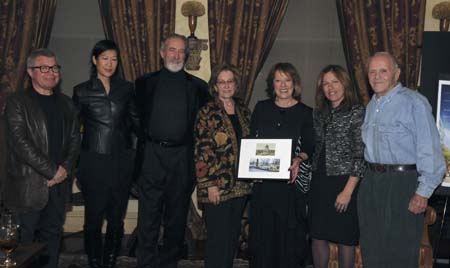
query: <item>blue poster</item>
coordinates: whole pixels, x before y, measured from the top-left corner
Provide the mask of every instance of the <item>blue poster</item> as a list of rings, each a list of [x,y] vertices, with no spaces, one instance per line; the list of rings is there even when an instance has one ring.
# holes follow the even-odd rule
[[[444,186],[450,186],[450,81],[446,80],[440,80],[439,83],[438,101],[437,114],[437,125],[439,132],[442,146],[442,150],[447,166],[446,175],[442,184]]]

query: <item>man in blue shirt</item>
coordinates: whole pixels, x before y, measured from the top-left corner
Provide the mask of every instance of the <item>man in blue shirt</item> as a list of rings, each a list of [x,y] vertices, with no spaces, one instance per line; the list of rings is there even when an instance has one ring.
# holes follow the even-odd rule
[[[417,92],[404,87],[398,81],[400,70],[394,58],[388,52],[378,52],[368,60],[368,76],[370,85],[375,93],[368,105],[362,130],[362,135],[365,146],[365,160],[369,163],[361,183],[358,198],[358,208],[360,227],[360,239],[363,262],[365,268],[402,267],[418,267],[419,251],[424,215],[428,201],[434,190],[441,183],[445,170],[445,164],[441,151],[439,135],[431,112],[431,108],[426,98]]]

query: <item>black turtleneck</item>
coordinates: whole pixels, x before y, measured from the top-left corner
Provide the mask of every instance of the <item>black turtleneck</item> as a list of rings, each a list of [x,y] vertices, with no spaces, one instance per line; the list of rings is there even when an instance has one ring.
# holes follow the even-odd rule
[[[46,120],[48,145],[48,156],[51,161],[58,165],[61,163],[62,159],[63,137],[63,117],[61,112],[57,106],[57,100],[55,94],[49,95],[50,96],[40,94],[34,90],[32,91],[34,92],[40,107],[42,110]]]
[[[185,142],[188,129],[188,111],[187,80],[186,75],[183,70],[176,72],[172,72],[164,68],[161,71],[159,81],[154,96],[150,121],[149,122],[149,133],[151,137],[158,140],[179,143]]]

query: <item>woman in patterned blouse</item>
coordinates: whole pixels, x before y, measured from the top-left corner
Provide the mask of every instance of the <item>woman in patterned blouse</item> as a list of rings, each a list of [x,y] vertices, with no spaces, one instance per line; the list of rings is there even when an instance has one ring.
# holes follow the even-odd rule
[[[205,261],[205,268],[232,268],[234,258],[238,245],[241,226],[241,217],[246,201],[246,197],[250,192],[250,184],[237,180],[237,168],[240,139],[249,135],[250,110],[234,97],[239,89],[240,79],[238,70],[233,65],[223,64],[214,68],[209,83],[210,92],[214,99],[201,108],[197,116],[195,128],[195,155],[198,201],[202,206],[206,222],[207,234]]]

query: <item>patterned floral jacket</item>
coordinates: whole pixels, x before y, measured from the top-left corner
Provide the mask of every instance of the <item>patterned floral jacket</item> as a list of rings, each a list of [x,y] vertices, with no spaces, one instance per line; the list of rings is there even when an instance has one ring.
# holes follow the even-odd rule
[[[197,182],[198,203],[208,203],[208,187],[215,186],[219,186],[220,200],[223,201],[237,197],[241,197],[249,194],[251,189],[250,183],[236,180],[239,150],[238,144],[231,120],[226,113],[222,101],[217,98],[201,108],[197,116],[194,135],[195,139],[195,162]],[[242,137],[248,136],[250,132],[249,128],[250,114],[249,109],[236,100],[235,110],[242,130]]]

